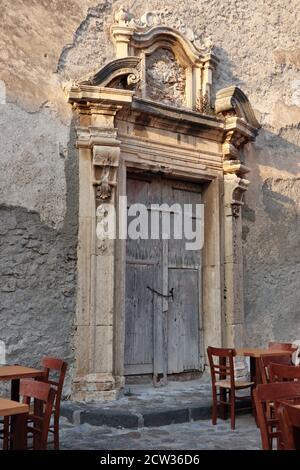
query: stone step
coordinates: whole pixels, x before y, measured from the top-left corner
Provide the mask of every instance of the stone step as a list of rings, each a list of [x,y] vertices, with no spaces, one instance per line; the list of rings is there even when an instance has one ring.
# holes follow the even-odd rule
[[[166,406],[162,408],[155,408],[145,406],[138,410],[134,410],[114,407],[110,409],[104,409],[103,404],[87,404],[72,402],[62,402],[61,407],[61,415],[68,419],[72,423],[77,425],[86,423],[95,426],[106,426],[110,427],[134,429],[146,427],[156,427],[179,423],[183,423],[201,420],[205,420],[211,418],[211,403],[202,403],[179,407]],[[242,407],[245,408],[245,402],[241,403],[237,402],[237,410]]]

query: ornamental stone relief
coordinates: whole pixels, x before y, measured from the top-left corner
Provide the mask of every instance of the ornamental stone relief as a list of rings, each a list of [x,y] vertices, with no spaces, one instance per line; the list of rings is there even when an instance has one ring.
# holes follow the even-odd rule
[[[178,63],[173,53],[166,49],[158,49],[147,58],[146,65],[147,99],[148,98],[152,100],[174,105],[183,106],[185,105],[185,83],[186,81],[184,68]]]
[[[211,52],[214,46],[211,37],[204,37],[198,34],[190,28],[180,19],[174,17],[174,13],[166,8],[160,10],[148,11],[139,18],[136,18],[133,13],[132,13],[123,6],[121,6],[117,11],[115,15],[115,20],[117,24],[124,25],[135,29],[138,31],[146,30],[159,25],[165,25],[179,31],[200,51],[204,53]]]

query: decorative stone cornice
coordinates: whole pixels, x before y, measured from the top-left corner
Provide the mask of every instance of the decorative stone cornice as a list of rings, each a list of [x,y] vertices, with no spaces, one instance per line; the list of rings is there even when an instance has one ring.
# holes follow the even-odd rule
[[[90,85],[78,83],[74,83],[74,85],[70,87],[69,92],[69,103],[85,106],[90,109],[90,103],[97,103],[98,108],[103,108],[107,105],[110,106],[114,104],[122,104],[131,103],[134,92],[129,90],[119,89],[97,86]]]

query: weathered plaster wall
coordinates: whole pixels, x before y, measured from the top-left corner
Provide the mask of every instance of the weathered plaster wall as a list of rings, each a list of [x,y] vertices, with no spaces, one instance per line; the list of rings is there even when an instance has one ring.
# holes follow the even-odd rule
[[[76,281],[75,274],[77,191],[77,175],[76,152],[73,147],[71,112],[63,88],[70,81],[94,70],[113,57],[113,48],[108,38],[112,10],[124,2],[110,0],[16,0],[12,2],[0,0],[1,12],[4,18],[0,32],[0,77],[6,87],[6,104],[0,104],[0,192],[2,240],[0,258],[2,278],[1,286],[0,339],[7,338],[9,359],[33,362],[41,353],[65,355],[72,364],[72,326],[74,318]],[[183,21],[198,33],[212,37],[220,63],[215,82],[215,90],[233,84],[239,85],[248,96],[263,127],[256,145],[246,152],[247,161],[252,170],[250,177],[252,184],[247,194],[244,212],[245,288],[247,332],[249,344],[262,344],[268,339],[289,339],[300,335],[299,211],[300,195],[299,183],[300,141],[300,43],[298,38],[300,17],[299,0],[286,1],[278,0],[226,0],[153,1],[132,0],[124,3],[138,16],[148,10],[167,8],[175,21]]]

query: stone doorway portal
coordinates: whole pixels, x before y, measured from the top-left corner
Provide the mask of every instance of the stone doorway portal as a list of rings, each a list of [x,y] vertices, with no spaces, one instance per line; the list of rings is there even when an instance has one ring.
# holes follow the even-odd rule
[[[75,347],[76,367],[72,397],[77,400],[116,399],[124,386],[126,374],[150,372],[155,380],[165,382],[169,373],[179,374],[187,370],[201,370],[205,365],[205,352],[207,345],[240,347],[244,340],[243,271],[241,207],[249,182],[245,177],[249,171],[244,160],[243,146],[256,138],[259,126],[247,97],[239,88],[232,86],[213,93],[213,72],[218,62],[209,39],[203,44],[191,34],[185,35],[186,28],[177,29],[163,22],[168,19],[157,13],[146,13],[139,21],[121,7],[110,30],[117,56],[98,71],[73,83],[69,90],[69,100],[76,114],[77,147],[79,151],[79,201],[78,268]],[[153,250],[145,249],[147,264],[141,256],[142,239],[133,244],[118,236],[114,240],[97,236],[97,225],[105,216],[104,204],[110,204],[117,213],[121,195],[148,203],[152,194],[172,202],[190,195],[201,200],[204,206],[204,244],[200,258],[194,255],[182,263],[182,248],[178,240],[158,244],[156,258]],[[137,183],[129,183],[131,173],[152,174],[151,184],[158,189],[142,197],[148,183],[145,178],[139,182],[140,194],[136,193]],[[132,304],[144,301],[142,318]],[[175,189],[175,183],[189,181],[191,185]],[[148,331],[146,342],[140,346],[145,327]],[[159,294],[168,295],[173,288],[173,302]],[[128,297],[128,285],[132,285],[132,295]],[[202,193],[192,191],[193,183]],[[138,296],[139,289],[144,294],[143,298]],[[116,234],[120,227],[116,222]],[[189,348],[184,347],[189,340]]]

